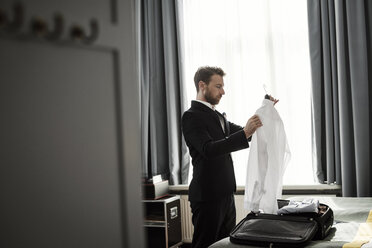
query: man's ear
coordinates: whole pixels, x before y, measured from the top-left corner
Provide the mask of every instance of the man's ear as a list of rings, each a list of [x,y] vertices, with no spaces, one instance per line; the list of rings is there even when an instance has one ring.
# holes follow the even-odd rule
[[[201,81],[200,80],[198,84],[199,90],[203,90],[206,85],[205,82]]]

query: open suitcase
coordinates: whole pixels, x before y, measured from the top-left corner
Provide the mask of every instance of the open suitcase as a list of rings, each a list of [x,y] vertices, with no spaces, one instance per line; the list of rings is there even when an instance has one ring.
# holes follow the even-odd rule
[[[272,247],[303,247],[311,240],[324,239],[328,234],[334,221],[333,212],[326,204],[319,203],[319,213],[306,213],[279,215],[259,213],[249,213],[243,220],[239,222],[230,234],[230,240],[232,243]],[[278,207],[280,208],[286,205],[290,202],[286,200],[278,200]]]

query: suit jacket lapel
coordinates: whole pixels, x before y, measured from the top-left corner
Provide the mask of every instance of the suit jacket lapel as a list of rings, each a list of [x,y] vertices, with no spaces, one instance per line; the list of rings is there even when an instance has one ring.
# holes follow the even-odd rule
[[[229,136],[230,132],[230,128],[229,123],[227,120],[225,111],[222,115],[224,120],[225,126],[225,132],[226,136]]]
[[[230,127],[228,122],[226,118],[226,114],[224,113],[222,114],[217,111],[215,111],[218,115],[222,117],[224,124],[224,128],[225,128],[224,132],[225,136],[229,136],[230,132]]]
[[[213,118],[216,123],[220,128],[222,132],[223,133],[225,134],[221,125],[221,123],[218,114],[222,116],[218,111],[215,111],[210,108],[207,106],[201,103],[196,101],[192,101],[192,105],[191,106],[198,109],[206,112],[206,114],[210,114],[212,118]],[[226,128],[226,123],[225,126]]]
[[[218,111],[213,111],[212,109],[211,115],[212,113],[213,117],[218,124],[218,125],[221,129],[222,133],[224,133],[224,131],[221,125],[221,122],[219,116],[220,112],[219,114]]]

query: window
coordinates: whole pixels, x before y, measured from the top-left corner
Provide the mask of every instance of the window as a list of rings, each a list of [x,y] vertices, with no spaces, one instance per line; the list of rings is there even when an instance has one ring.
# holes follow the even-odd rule
[[[185,81],[187,85],[187,96],[189,104],[196,96],[193,77],[197,68],[204,65],[219,66],[226,72],[225,81],[225,94],[217,108],[221,112],[226,112],[229,120],[239,125],[244,126],[249,117],[253,115],[262,102],[265,92],[262,85],[265,84],[268,92],[280,100],[276,107],[283,120],[292,156],[284,177],[284,184],[314,184],[312,169],[311,131],[310,64],[308,38],[307,9],[307,0],[302,0],[181,0],[183,12],[183,25],[185,41]],[[241,151],[233,153],[236,179],[238,185],[245,185],[246,169],[249,153],[249,148]]]

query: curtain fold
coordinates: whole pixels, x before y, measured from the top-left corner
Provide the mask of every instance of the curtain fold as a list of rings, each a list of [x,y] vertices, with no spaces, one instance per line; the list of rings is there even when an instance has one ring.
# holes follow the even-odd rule
[[[180,120],[185,108],[183,100],[183,94],[182,73],[179,61],[182,49],[180,42],[177,24],[177,14],[175,1],[169,0],[158,1],[146,0],[142,0],[140,4],[141,6],[141,28],[140,35],[141,39],[140,57],[141,89],[142,145],[143,162],[142,166],[143,176],[149,178],[154,175],[162,174],[163,179],[169,179],[171,185],[182,184],[188,183],[188,173],[189,161],[186,146],[182,136]]]
[[[312,79],[312,110],[313,150],[313,168],[318,182],[342,184],[342,190],[343,196],[372,196],[372,184],[370,179],[372,175],[371,164],[371,134],[370,130],[371,118],[371,61],[372,57],[371,48],[371,3],[363,0],[348,1],[322,0],[308,0],[309,37]]]

